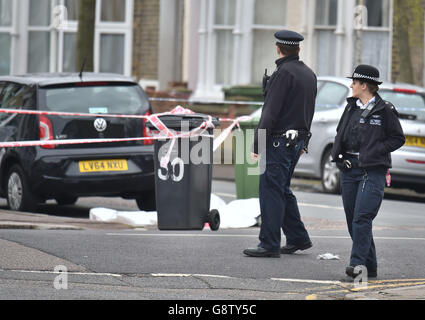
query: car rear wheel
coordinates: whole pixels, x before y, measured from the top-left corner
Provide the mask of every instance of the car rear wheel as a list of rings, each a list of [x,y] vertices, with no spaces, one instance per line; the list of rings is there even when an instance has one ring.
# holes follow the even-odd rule
[[[327,193],[331,193],[336,194],[340,193],[340,173],[335,163],[330,160],[332,160],[331,153],[331,148],[325,152],[322,161],[322,168],[321,172],[322,180],[322,184],[323,190]]]
[[[8,205],[11,210],[18,211],[35,211],[38,203],[38,199],[31,191],[28,184],[28,180],[24,173],[22,169],[19,165],[15,165],[11,167],[7,176],[7,199]]]
[[[156,197],[154,189],[153,191],[146,192],[141,196],[135,199],[138,206],[140,210],[145,211],[155,211],[156,209]]]

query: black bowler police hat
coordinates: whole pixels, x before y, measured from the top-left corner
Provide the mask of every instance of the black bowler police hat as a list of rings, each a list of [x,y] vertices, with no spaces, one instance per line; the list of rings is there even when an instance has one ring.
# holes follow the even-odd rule
[[[354,71],[352,76],[347,78],[360,80],[374,84],[382,84],[382,81],[380,81],[379,76],[380,76],[379,71],[378,69],[372,66],[363,64],[362,65],[358,65]]]
[[[303,41],[304,37],[300,34],[296,32],[288,30],[283,30],[276,32],[274,35],[276,39],[276,42],[281,43],[285,45],[299,46],[299,42]]]

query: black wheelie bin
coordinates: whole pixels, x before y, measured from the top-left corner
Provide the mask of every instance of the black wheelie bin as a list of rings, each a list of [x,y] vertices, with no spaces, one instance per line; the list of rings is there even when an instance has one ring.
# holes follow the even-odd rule
[[[154,159],[155,169],[155,181],[156,203],[158,218],[158,230],[202,230],[206,222],[210,225],[211,230],[218,230],[220,223],[219,212],[214,209],[210,211],[210,203],[212,179],[213,148],[213,138],[204,135],[213,135],[213,128],[208,128],[202,136],[182,137],[174,139],[174,145],[171,138],[155,139],[154,145],[155,153]],[[200,114],[169,114],[158,116],[162,123],[176,134],[186,133],[195,128],[199,127],[204,121],[208,120],[208,116]],[[214,126],[220,125],[220,121],[213,117],[212,122]],[[146,123],[147,127],[153,131],[158,130],[150,123]],[[164,159],[169,155],[168,161]]]

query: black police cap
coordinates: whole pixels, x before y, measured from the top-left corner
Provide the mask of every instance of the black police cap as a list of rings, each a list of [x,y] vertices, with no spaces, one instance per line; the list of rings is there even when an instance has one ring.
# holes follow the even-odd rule
[[[276,38],[276,42],[281,43],[286,45],[299,46],[299,43],[304,40],[304,37],[300,34],[296,32],[288,30],[280,30],[274,34],[275,38]]]
[[[361,64],[356,67],[354,71],[352,76],[347,78],[360,80],[374,84],[382,84],[382,80],[381,82],[379,78],[380,77],[379,70],[376,68],[370,65]]]

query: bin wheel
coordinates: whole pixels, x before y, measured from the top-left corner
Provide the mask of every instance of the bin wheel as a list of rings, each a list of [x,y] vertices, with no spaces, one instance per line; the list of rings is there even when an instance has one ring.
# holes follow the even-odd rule
[[[208,222],[212,231],[216,231],[219,229],[220,223],[220,216],[218,210],[214,209],[210,211],[208,215]]]

